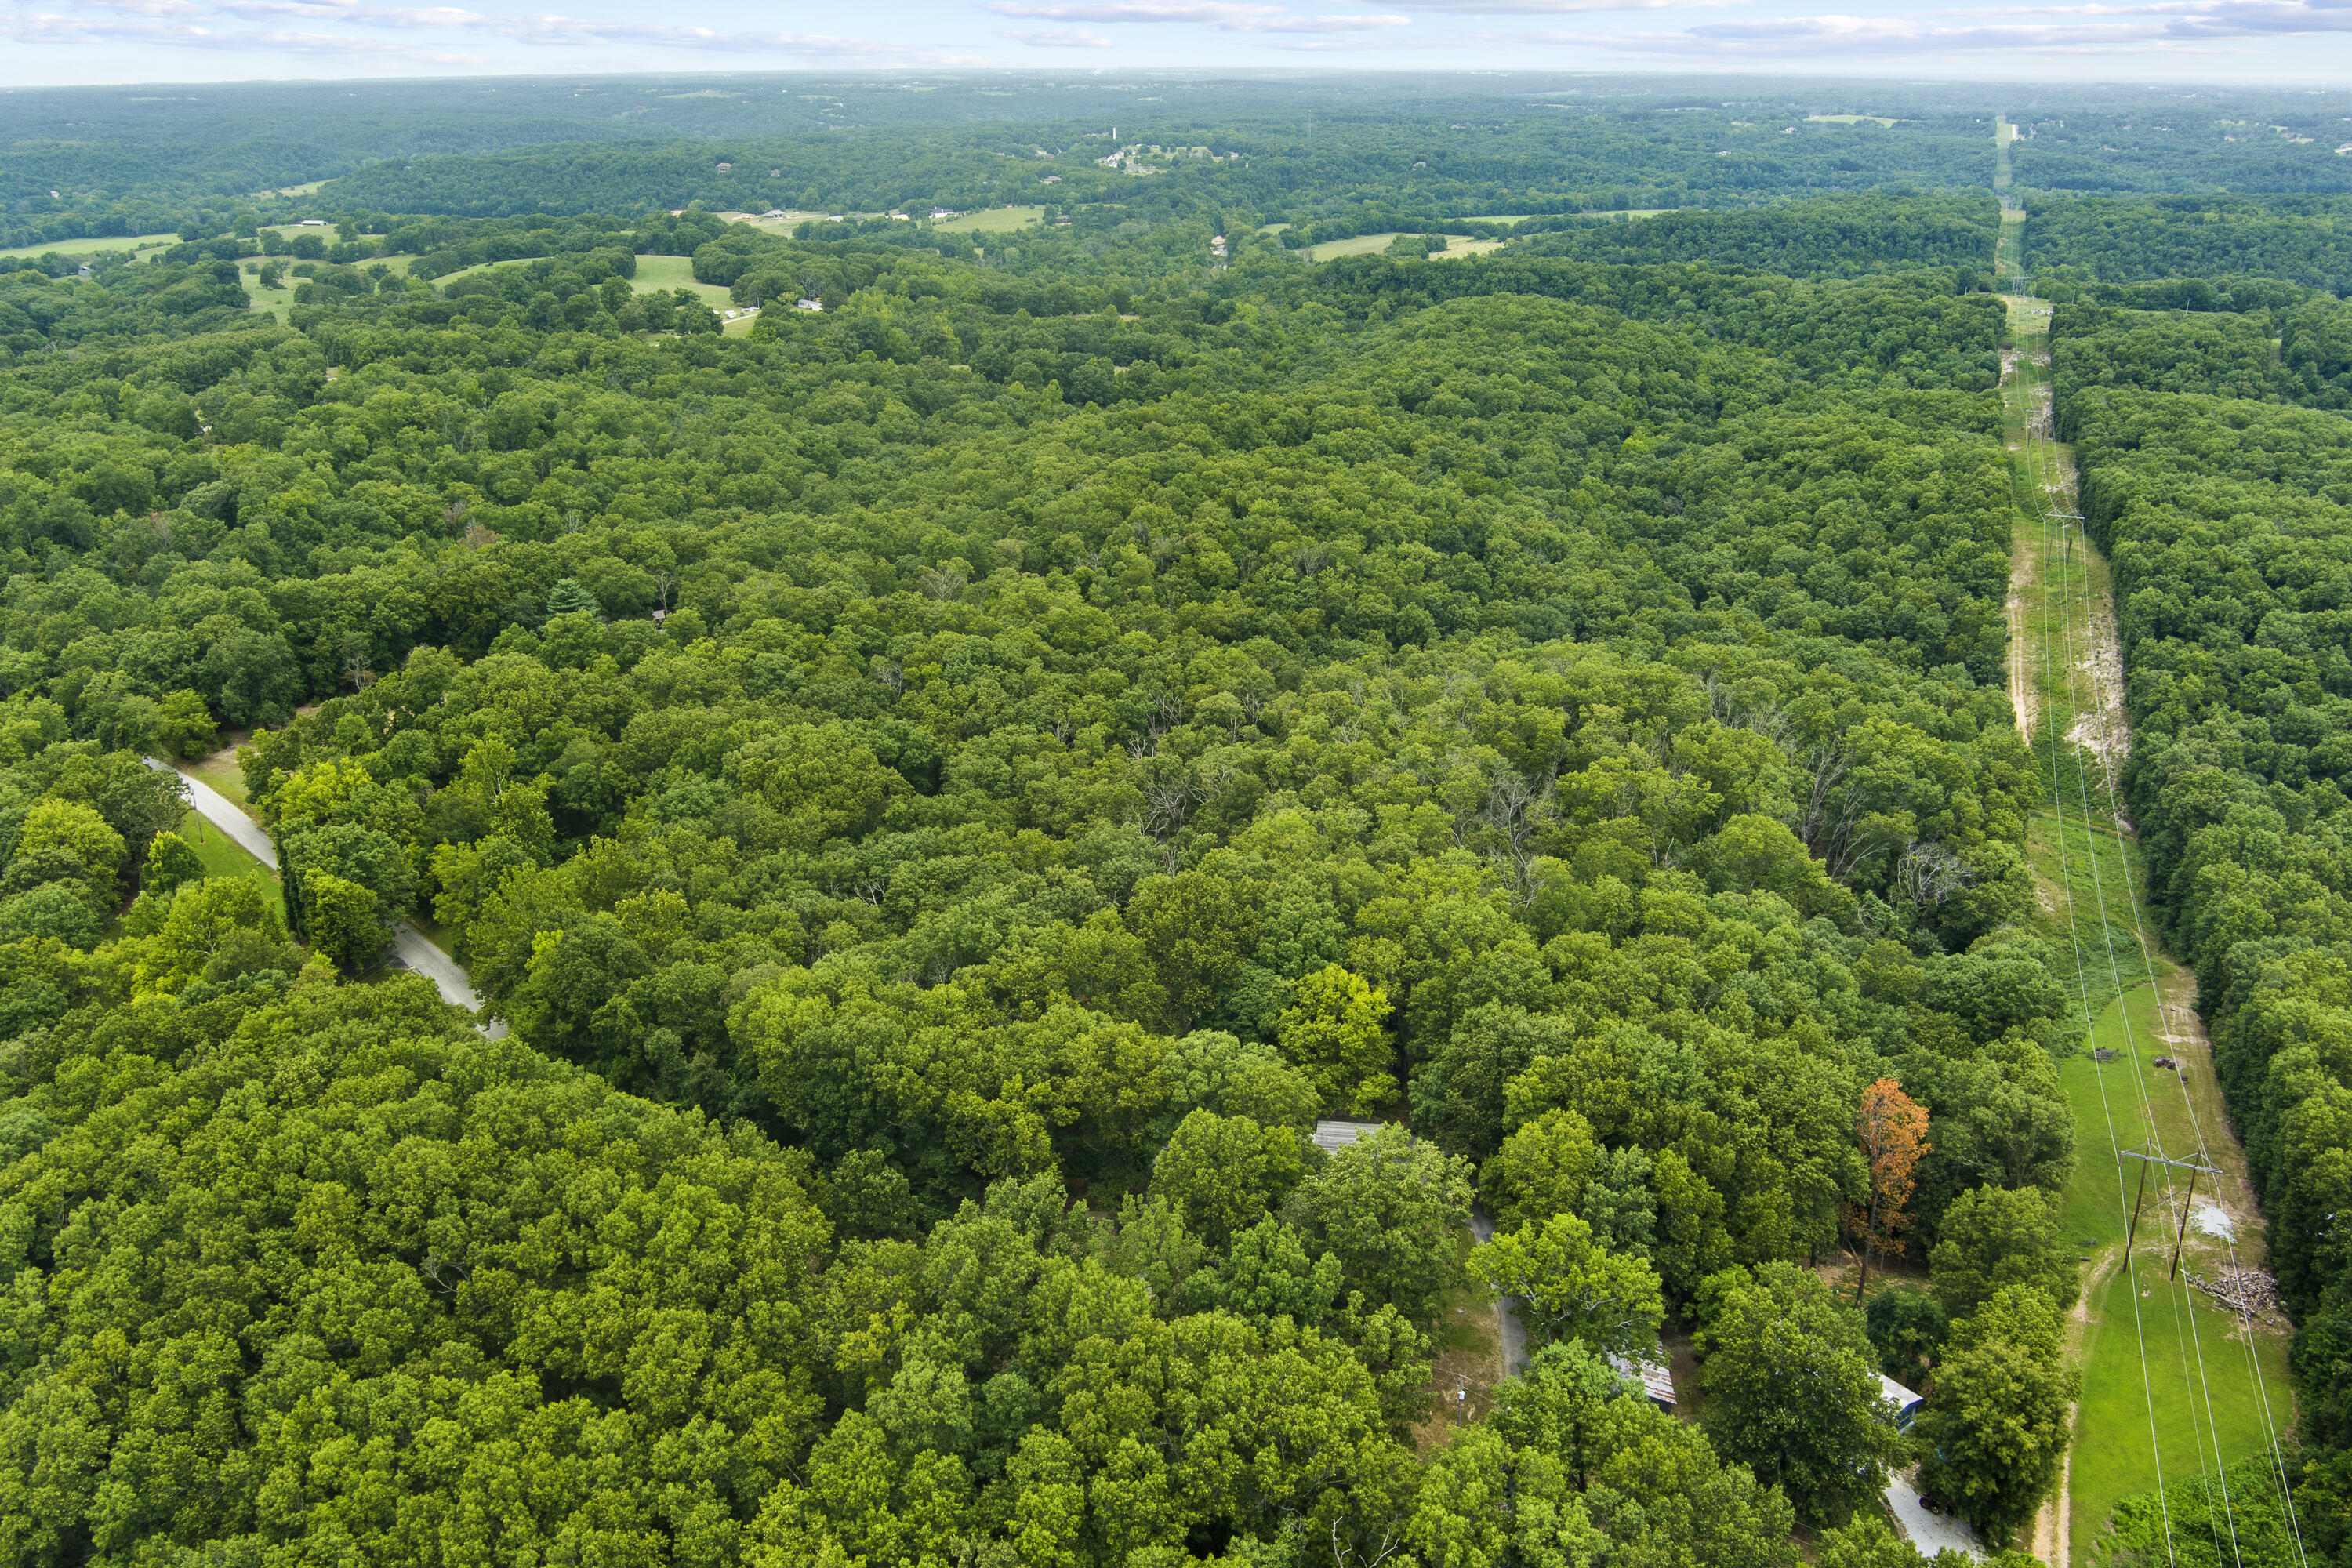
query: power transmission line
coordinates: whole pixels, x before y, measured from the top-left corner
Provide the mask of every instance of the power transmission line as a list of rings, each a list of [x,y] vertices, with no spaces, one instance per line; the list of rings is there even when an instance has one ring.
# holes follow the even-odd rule
[[[2041,637],[2045,708],[2050,729],[2050,759],[2053,805],[2059,820],[2061,878],[2067,903],[2068,925],[2086,1036],[2095,1044],[2094,1024],[2088,1003],[2087,983],[2065,840],[2065,812],[2059,772],[2055,708],[2049,699],[2051,638],[2045,624]],[[2132,1252],[2127,1244],[2123,1256],[2135,1319],[2136,1350],[2141,1368],[2161,1521],[2168,1563],[2178,1568],[2153,1397],[2152,1374],[2147,1363],[2144,1324]],[[2032,362],[2030,350],[2020,352],[2018,384],[2026,400],[2022,422],[2028,478],[2038,504],[2042,489],[2034,453]],[[2105,1078],[2095,1048],[2091,1061],[2112,1148],[2119,1149]],[[2046,507],[2040,513],[2045,617],[2051,584],[2050,516]],[[2126,1197],[2121,1154],[2116,1160],[2120,1209]]]

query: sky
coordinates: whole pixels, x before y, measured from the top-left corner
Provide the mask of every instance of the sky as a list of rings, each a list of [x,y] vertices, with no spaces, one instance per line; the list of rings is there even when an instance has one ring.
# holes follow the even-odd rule
[[[755,0],[570,0],[561,13],[378,3],[374,0],[0,0],[0,85],[20,87],[147,82],[795,68],[1264,68],[1723,71],[2018,80],[2158,80],[2331,85],[2352,82],[2352,0],[2108,0],[2095,5],[1775,0],[871,0],[860,5],[759,3]]]

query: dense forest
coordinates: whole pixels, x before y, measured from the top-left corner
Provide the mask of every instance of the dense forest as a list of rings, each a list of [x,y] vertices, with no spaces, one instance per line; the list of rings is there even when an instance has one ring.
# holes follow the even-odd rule
[[[2076,1390],[2063,1327],[2081,1288],[2057,1203],[2078,1158],[2062,1067],[2085,1047],[2027,853],[2044,780],[2004,685],[2018,493],[2004,441],[1990,109],[1947,89],[1885,126],[1808,87],[1513,90],[1433,78],[1383,109],[1318,99],[1314,156],[1231,84],[1195,83],[1137,133],[1187,152],[1148,178],[1105,167],[1114,81],[989,100],[797,77],[754,114],[693,83],[612,78],[591,107],[409,83],[299,147],[240,142],[235,95],[198,89],[170,111],[77,97],[99,125],[219,129],[208,163],[86,170],[0,281],[0,1260],[10,1282],[0,1402],[0,1561],[1097,1565],[1898,1568],[1923,1561],[1885,1513],[1891,1476],[2015,1553],[2057,1477]],[[2335,469],[2352,375],[2323,197],[2233,202],[2226,218],[2279,231],[2254,278],[2194,277],[2137,197],[2050,197],[2060,415],[2118,577],[2139,742],[2128,784],[2175,948],[2196,963],[2302,1334],[2308,1542],[2348,1562],[2342,1190],[2340,740],[2351,705]],[[166,762],[198,769],[268,829],[274,879],[205,836]],[[1502,1297],[1531,1353],[1472,1384],[1465,1334]],[[447,949],[482,1004],[470,1015],[390,955],[404,931]],[[956,227],[954,209],[1024,204],[1017,229]],[[1640,1395],[1673,1350],[1680,1411]],[[1898,1426],[1881,1374],[1928,1394]]]

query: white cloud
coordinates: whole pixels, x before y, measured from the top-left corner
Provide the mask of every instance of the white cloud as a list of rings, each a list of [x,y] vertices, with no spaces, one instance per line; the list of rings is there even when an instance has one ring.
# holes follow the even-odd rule
[[[21,45],[87,45],[155,44],[209,51],[260,50],[292,55],[353,55],[443,60],[401,46],[338,35],[275,30],[217,30],[194,22],[139,16],[95,17],[19,12],[0,16],[0,37]]]
[[[2150,0],[2147,4],[1951,9],[1906,16],[1817,15],[1703,22],[1678,32],[1608,33],[1554,30],[1511,34],[1481,33],[1464,41],[1491,47],[1517,45],[1579,48],[1626,57],[1717,62],[1871,60],[1912,58],[1930,60],[1958,56],[2207,53],[2265,37],[2352,33],[2352,0]],[[1430,0],[1397,0],[1404,5],[1426,5]]]
[[[599,21],[549,14],[488,14],[446,6],[410,7],[365,5],[353,0],[213,0],[209,5],[183,0],[63,0],[82,16],[19,12],[0,14],[0,37],[25,44],[133,43],[216,50],[246,50],[278,54],[397,56],[452,64],[477,64],[476,57],[421,52],[417,47],[379,42],[348,34],[212,25],[297,20],[381,31],[433,32],[501,38],[526,46],[604,47],[618,45],[902,65],[972,65],[985,63],[968,56],[852,37]]]
[[[1114,47],[1114,40],[1083,26],[1065,28],[1035,29],[1000,29],[997,35],[1034,47],[1048,48],[1098,48]]]
[[[1409,24],[1409,17],[1390,15],[1297,16],[1276,5],[1233,3],[1228,0],[991,0],[986,8],[1003,16],[1055,21],[1195,25],[1235,34],[1343,34],[1374,32]]]
[[[1399,9],[1470,16],[1562,15],[1688,8],[1710,8],[1746,3],[1749,0],[1388,0]]]

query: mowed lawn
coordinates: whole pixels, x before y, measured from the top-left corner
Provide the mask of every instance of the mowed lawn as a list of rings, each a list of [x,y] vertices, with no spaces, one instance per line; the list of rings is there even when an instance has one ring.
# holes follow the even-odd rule
[[[176,232],[128,237],[66,239],[0,250],[0,258],[34,258],[51,253],[66,256],[90,255],[101,252],[128,250],[142,251],[162,248],[178,243],[180,237]]]
[[[282,278],[280,287],[274,289],[264,288],[257,272],[245,271],[240,263],[239,279],[256,313],[270,313],[283,325],[293,299],[293,289],[301,281],[289,275]]]
[[[639,256],[633,287],[636,292],[668,291],[682,288],[693,292],[709,309],[723,311],[732,304],[728,287],[699,282],[693,278],[691,258],[670,256]]]
[[[2193,1057],[2187,1093],[2177,1074],[2150,1066],[2151,1057],[2172,1050],[2152,986],[2140,984],[2106,1006],[2095,1023],[2095,1045],[2117,1053],[2104,1065],[2080,1056],[2060,1069],[2074,1118],[2078,1167],[2062,1199],[2063,1235],[2097,1262],[2080,1346],[2083,1387],[2071,1457],[2071,1553],[2088,1564],[2117,1501],[2158,1484],[2194,1486],[2200,1476],[2259,1453],[2294,1423],[2284,1329],[2259,1326],[2250,1345],[2234,1318],[2185,1282],[2166,1278],[2187,1173],[2152,1171],[2128,1272],[2121,1246],[2141,1162],[2118,1158],[2116,1149],[2144,1147],[2152,1123],[2166,1154],[2193,1159],[2198,1146],[2188,1103],[2193,1094],[2209,1146],[2228,1146],[2210,1072]],[[2223,1243],[2201,1233],[2191,1221],[2182,1267],[2210,1277],[2230,1262]],[[2241,1220],[2236,1256],[2242,1266],[2263,1263],[2261,1240],[2243,1222],[2255,1217],[2240,1187],[2229,1205]],[[2212,1190],[2210,1178],[2199,1177],[2200,1198]],[[2228,1170],[2234,1155],[2217,1150]]]
[[[267,901],[284,918],[283,892],[278,876],[197,813],[191,810],[175,830],[194,850],[208,878],[232,878],[255,879],[263,887]]]
[[[1530,214],[1475,216],[1465,221],[1485,223],[1521,223],[1538,216],[1569,216],[1597,217],[1623,216],[1633,219],[1644,218],[1680,209],[1603,209],[1568,215]]]
[[[992,208],[968,213],[955,218],[938,221],[932,226],[935,232],[1003,232],[1014,230],[1042,221],[1045,210],[1042,205],[1016,205]]]
[[[1307,247],[1306,254],[1311,261],[1321,262],[1341,257],[1381,252],[1402,233],[1414,231],[1391,231],[1324,242]],[[1432,254],[1432,259],[1455,258],[1463,256],[1483,254],[1499,247],[1505,241],[1450,236],[1444,252]]]

